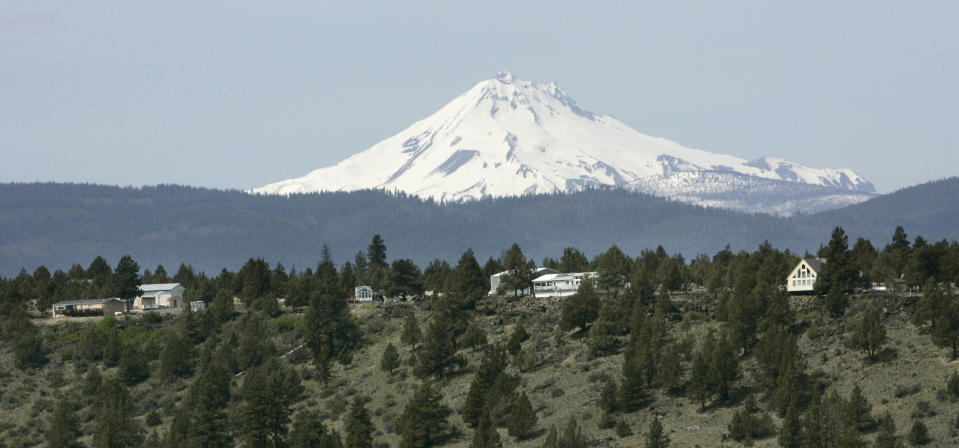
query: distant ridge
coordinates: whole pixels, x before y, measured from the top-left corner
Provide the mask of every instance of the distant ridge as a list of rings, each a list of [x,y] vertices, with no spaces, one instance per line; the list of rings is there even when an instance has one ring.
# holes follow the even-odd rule
[[[42,264],[52,269],[68,269],[72,263],[87,264],[98,254],[114,263],[124,254],[132,254],[143,268],[164,264],[169,270],[183,262],[209,272],[238,267],[250,257],[260,257],[299,269],[317,264],[324,243],[330,247],[338,264],[350,259],[357,251],[364,250],[373,234],[381,234],[387,242],[389,259],[412,258],[422,266],[435,258],[454,261],[469,247],[484,261],[517,242],[534,259],[560,256],[564,247],[573,246],[592,256],[615,244],[631,255],[661,245],[670,253],[682,253],[689,259],[699,253],[713,253],[729,244],[734,249],[753,249],[764,240],[799,253],[813,251],[826,242],[833,226],[844,225],[852,240],[863,235],[879,247],[889,241],[896,225],[903,225],[911,237],[921,234],[930,241],[959,239],[959,178],[950,178],[897,191],[856,205],[817,214],[785,218],[699,207],[618,189],[480,200],[442,205],[407,195],[368,191],[320,193],[285,196],[254,196],[240,192],[167,185],[127,188],[82,184],[0,184],[0,275],[15,276],[21,267],[31,270]]]
[[[334,166],[318,169],[302,177],[281,181],[248,191],[260,194],[275,194],[372,189],[403,192],[440,201],[454,201],[548,193],[570,193],[594,186],[613,186],[641,191],[690,203],[785,215],[839,207],[869,199],[875,191],[871,183],[850,169],[814,169],[771,156],[749,161],[741,158],[688,148],[669,140],[642,134],[612,117],[584,110],[554,83],[544,84],[517,79],[509,72],[500,72],[492,79],[482,81],[432,115]]]

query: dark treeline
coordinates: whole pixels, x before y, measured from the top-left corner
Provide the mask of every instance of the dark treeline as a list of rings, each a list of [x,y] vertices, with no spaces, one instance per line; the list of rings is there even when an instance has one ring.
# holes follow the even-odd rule
[[[798,321],[781,286],[800,255],[765,242],[750,252],[725,249],[688,260],[661,247],[631,257],[616,245],[591,258],[572,246],[537,264],[516,243],[483,263],[468,249],[453,263],[437,259],[422,269],[409,258],[390,258],[386,240],[377,234],[346,263],[335,264],[328,250],[321,250],[319,264],[299,271],[251,258],[239,270],[207,275],[181,263],[174,273],[161,266],[142,270],[132,257],[123,257],[114,268],[103,258],[52,273],[45,267],[0,280],[0,326],[5,346],[12,346],[15,365],[22,370],[40,369],[52,362],[72,365],[76,376],[48,415],[44,436],[50,446],[73,446],[82,434],[79,422],[88,420],[94,446],[191,446],[350,447],[373,446],[373,425],[363,397],[355,396],[338,432],[310,409],[292,410],[308,397],[302,381],[317,378],[327,387],[362,346],[373,343],[370,324],[352,317],[346,299],[356,284],[368,284],[390,296],[418,296],[428,289],[438,294],[424,301],[423,313],[409,312],[402,321],[402,347],[386,346],[379,367],[390,374],[406,364],[418,382],[394,425],[402,447],[435,447],[461,435],[452,427],[443,389],[449,378],[473,373],[466,399],[456,405],[472,434],[472,447],[502,446],[497,426],[519,441],[542,436],[546,447],[588,446],[581,422],[571,418],[562,428],[542,426],[520,378],[542,362],[522,321],[501,339],[487,333],[477,323],[492,311],[486,294],[489,275],[506,270],[518,273],[505,280],[507,290],[528,286],[527,267],[543,264],[564,271],[596,271],[599,277],[562,302],[560,317],[551,324],[556,346],[566,339],[584,341],[592,358],[622,357],[621,374],[605,378],[597,400],[603,412],[599,428],[613,428],[623,437],[633,433],[623,416],[651,407],[660,393],[697,403],[704,412],[716,407],[737,407],[729,429],[730,438],[746,441],[777,436],[782,446],[862,446],[862,433],[878,430],[877,440],[898,441],[892,417],[871,415],[871,405],[856,388],[846,397],[829,388],[829,378],[810,372],[797,342],[805,328]],[[836,319],[846,314],[850,292],[899,277],[923,291],[913,320],[955,359],[959,334],[959,305],[950,285],[959,279],[959,243],[910,238],[901,227],[881,250],[863,238],[851,244],[843,228],[836,228],[817,254],[828,260],[815,287],[824,296],[823,309]],[[207,301],[209,308],[168,319],[149,313],[139,319],[119,320],[109,316],[95,323],[37,326],[27,318],[29,302],[35,300],[40,311],[57,299],[126,295],[131,271],[136,282],[178,282],[187,287],[187,301]],[[689,317],[673,301],[693,285],[703,286],[709,298],[707,313],[720,324],[700,335],[676,333],[677,322]],[[867,312],[859,319],[849,343],[874,359],[887,340],[879,312]],[[669,438],[655,419],[644,432],[648,446],[667,446]],[[469,367],[468,352],[479,350],[480,362]],[[783,419],[778,429],[770,415]]]
[[[959,177],[906,189],[850,207],[808,216],[782,218],[703,208],[619,190],[592,190],[569,195],[545,195],[494,199],[442,205],[412,197],[375,191],[295,195],[288,197],[248,195],[238,191],[222,191],[170,185],[136,188],[67,184],[2,184],[0,193],[0,273],[13,276],[21,267],[69,270],[71,263],[101,255],[112,260],[129,253],[141,264],[174,266],[187,259],[197,270],[212,273],[224,266],[234,271],[250,258],[261,258],[300,269],[314,265],[324,244],[331,249],[338,264],[346,262],[371,234],[379,234],[391,242],[392,253],[424,265],[434,258],[453,260],[471,246],[479,259],[494,256],[514,241],[533,257],[555,256],[570,245],[593,257],[615,244],[630,254],[659,245],[683,254],[714,253],[727,245],[734,250],[751,249],[764,241],[799,252],[816,250],[834,226],[843,226],[853,240],[861,236],[874,241],[889,240],[888,230],[900,225],[934,240],[959,238]]]

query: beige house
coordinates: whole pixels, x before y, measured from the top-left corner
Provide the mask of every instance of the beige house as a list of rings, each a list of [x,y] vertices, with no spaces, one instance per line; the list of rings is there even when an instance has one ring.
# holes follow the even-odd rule
[[[822,269],[823,260],[816,258],[807,258],[800,261],[787,277],[786,287],[788,292],[812,292],[817,278]]]
[[[58,302],[52,305],[52,314],[54,318],[113,315],[117,312],[122,312],[126,309],[123,301],[117,298],[108,298],[106,299],[76,300]]]

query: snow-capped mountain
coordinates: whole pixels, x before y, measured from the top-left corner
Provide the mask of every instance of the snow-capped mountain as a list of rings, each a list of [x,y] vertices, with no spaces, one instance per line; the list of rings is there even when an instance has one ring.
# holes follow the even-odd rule
[[[762,185],[768,193],[755,193],[769,199],[798,184],[823,187],[809,192],[814,198],[840,195],[842,205],[868,199],[875,190],[870,182],[849,169],[814,169],[773,157],[750,160],[689,148],[669,140],[642,134],[612,117],[588,112],[576,103],[553,83],[545,84],[515,79],[511,73],[500,71],[494,79],[482,81],[432,115],[389,138],[333,166],[318,169],[300,178],[285,180],[248,191],[261,194],[280,194],[367,189],[387,189],[442,201],[454,201],[528,194],[571,192],[594,186],[613,186],[629,188],[699,204],[758,210],[749,205],[742,207],[736,203],[754,203],[756,198],[742,197],[736,191],[752,192],[742,185]],[[801,207],[763,207],[759,210],[785,215],[808,208],[808,201]]]

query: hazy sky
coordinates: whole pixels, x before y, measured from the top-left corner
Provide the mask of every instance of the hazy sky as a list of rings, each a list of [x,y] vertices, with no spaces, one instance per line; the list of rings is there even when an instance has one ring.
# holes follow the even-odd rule
[[[872,181],[881,192],[959,173],[959,2],[732,2],[499,2],[240,2],[146,2],[0,1],[0,181],[70,181],[128,185],[174,183],[225,188],[246,188],[301,175],[363,150],[429,114],[503,67],[520,78],[556,82],[585,109],[615,116],[641,132],[671,139],[684,145],[751,159],[769,154],[814,167],[850,167]]]

